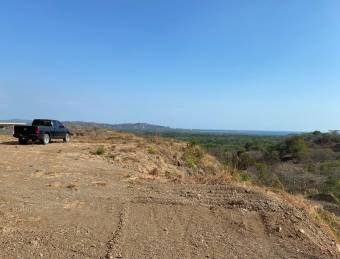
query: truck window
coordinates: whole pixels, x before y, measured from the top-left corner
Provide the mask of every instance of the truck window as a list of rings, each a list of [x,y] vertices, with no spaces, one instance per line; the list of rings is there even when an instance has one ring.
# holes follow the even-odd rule
[[[52,126],[52,124],[50,120],[34,120],[32,124],[32,126]]]

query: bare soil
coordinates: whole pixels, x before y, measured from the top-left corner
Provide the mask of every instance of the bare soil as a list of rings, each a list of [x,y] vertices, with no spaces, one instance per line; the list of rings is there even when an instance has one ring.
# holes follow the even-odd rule
[[[82,141],[78,141],[67,144],[57,142],[46,145],[18,145],[9,138],[0,136],[0,258],[199,258],[340,258],[335,240],[307,215],[305,211],[297,208],[275,196],[264,193],[251,188],[232,185],[214,185],[180,184],[138,177],[139,171],[124,165],[116,164],[104,157],[91,154],[99,144]]]

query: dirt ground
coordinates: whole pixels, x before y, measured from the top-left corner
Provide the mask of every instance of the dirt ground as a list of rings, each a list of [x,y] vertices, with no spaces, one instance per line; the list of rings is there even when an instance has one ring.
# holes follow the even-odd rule
[[[95,156],[90,153],[98,144],[77,142],[66,144],[58,142],[47,145],[18,145],[7,137],[0,137],[0,258],[196,258],[340,258],[336,242],[303,211],[274,197],[248,188],[231,185],[196,185],[168,183],[155,180],[138,179],[133,172],[116,166],[99,156]]]

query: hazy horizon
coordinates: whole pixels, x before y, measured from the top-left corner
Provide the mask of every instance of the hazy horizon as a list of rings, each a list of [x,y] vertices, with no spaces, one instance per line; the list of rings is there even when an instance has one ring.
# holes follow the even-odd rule
[[[299,130],[301,131],[293,130],[277,130],[273,129],[273,130],[251,129],[231,129],[227,128],[225,129],[203,128],[188,128],[174,127],[167,125],[157,124],[146,122],[141,121],[129,122],[120,122],[114,123],[110,122],[94,121],[89,121],[69,120],[62,120],[60,121],[67,122],[79,122],[84,123],[105,124],[113,125],[134,124],[148,124],[154,126],[169,127],[170,129],[187,130],[208,131],[213,132],[211,131],[221,132],[225,131],[226,132],[230,131],[233,132],[262,132],[293,133],[298,133],[309,132],[307,131]],[[3,119],[5,118],[0,118],[0,122],[13,122],[17,121],[30,122],[34,119],[11,118]],[[56,118],[40,117],[36,119],[54,119]]]
[[[2,2],[0,10],[0,116],[4,118],[26,118],[45,117],[66,120],[93,121],[113,124],[139,121],[176,128],[228,130],[301,131],[340,129],[340,29],[339,14],[340,2],[335,0],[317,1],[226,1],[218,0],[206,2],[200,1],[99,1],[19,1]]]

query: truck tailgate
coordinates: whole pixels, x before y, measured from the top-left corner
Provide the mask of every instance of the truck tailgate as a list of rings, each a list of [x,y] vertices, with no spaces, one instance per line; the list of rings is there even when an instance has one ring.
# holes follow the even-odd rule
[[[36,127],[34,126],[18,126],[18,125],[14,127],[14,135],[18,136],[23,135],[23,136],[31,134],[34,134],[36,129]]]

